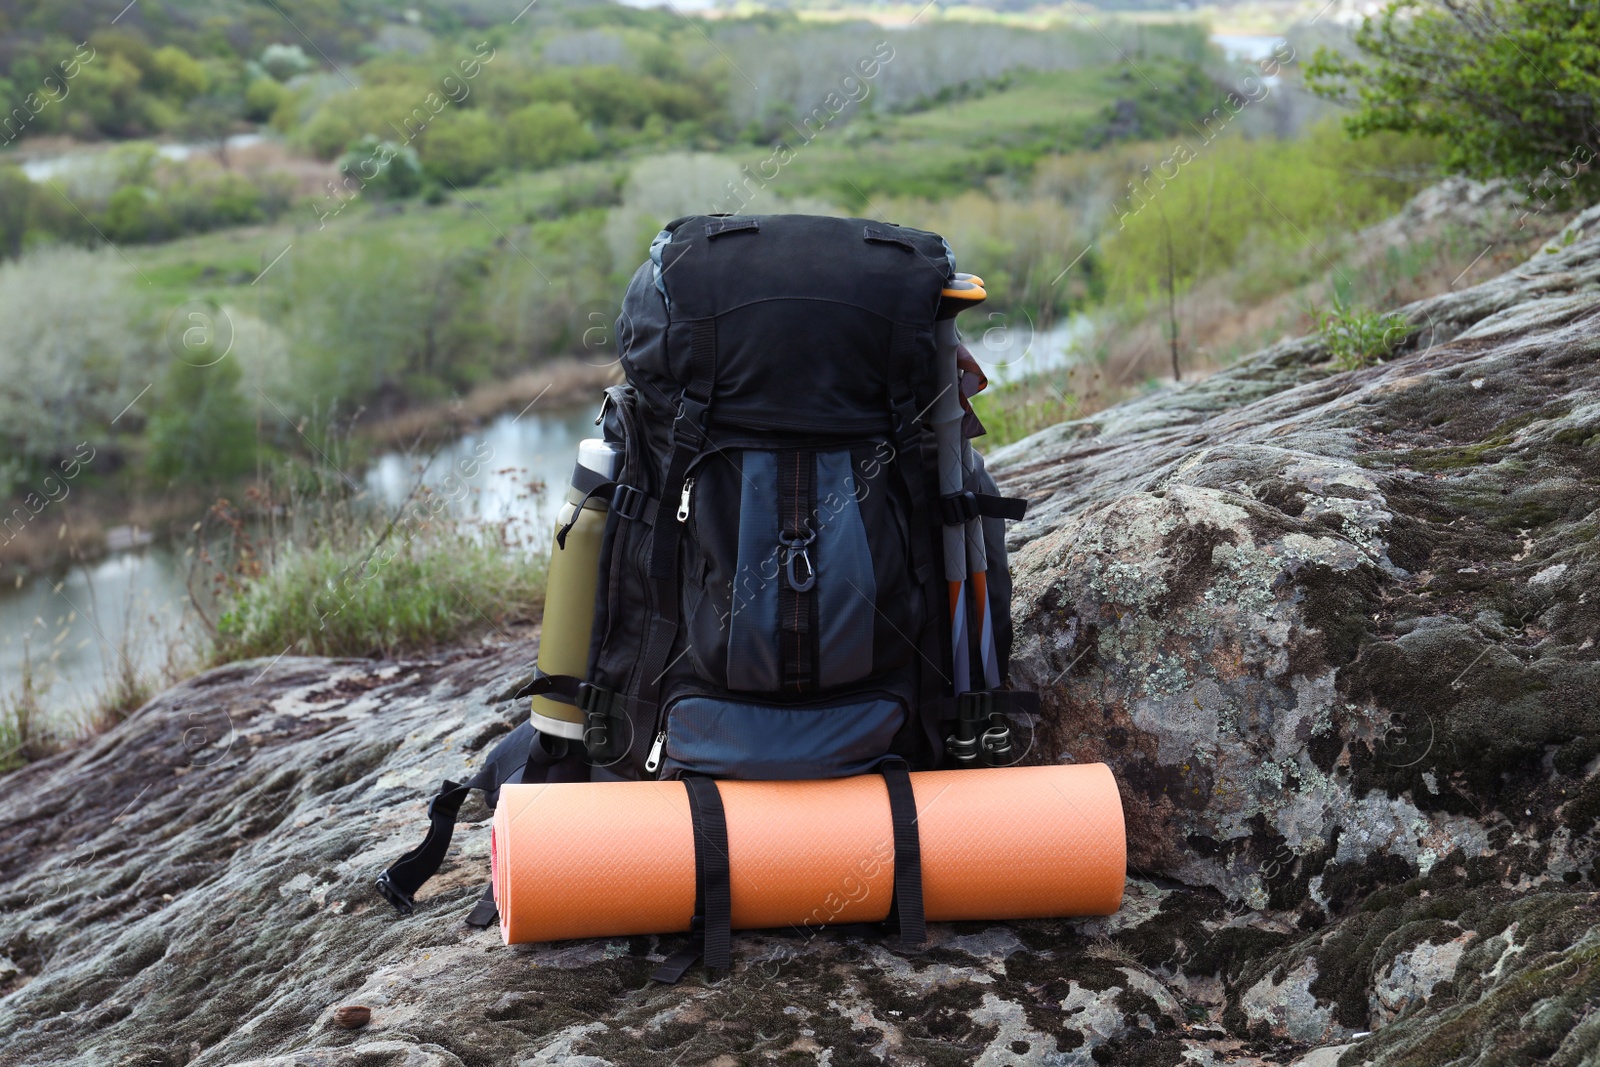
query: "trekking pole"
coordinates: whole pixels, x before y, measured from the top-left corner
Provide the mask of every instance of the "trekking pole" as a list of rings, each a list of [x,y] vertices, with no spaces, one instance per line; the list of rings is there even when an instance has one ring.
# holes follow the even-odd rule
[[[966,536],[968,560],[967,566],[968,582],[979,623],[978,637],[985,688],[998,689],[1000,684],[997,650],[987,588],[987,552],[981,516],[974,515],[967,525]],[[975,458],[970,444],[963,436],[961,446],[963,468],[962,489],[975,471]],[[976,285],[980,291],[986,287],[983,279],[974,274],[956,273],[955,280]],[[985,298],[980,296],[964,306],[974,306]],[[959,331],[955,343],[960,344]],[[957,382],[959,386],[960,374],[958,369]]]
[[[939,393],[930,411],[937,448],[941,498],[957,498],[964,490],[965,466],[963,455],[966,440],[962,435],[963,410],[960,404],[956,349],[959,341],[954,318],[962,311],[981,302],[986,294],[980,285],[957,276],[945,284],[936,317],[935,332],[937,349]],[[957,696],[971,690],[969,638],[966,621],[967,537],[961,526],[947,523],[942,527],[951,627],[953,690]]]
[[[968,563],[969,584],[979,626],[978,639],[985,688],[993,690],[1000,687],[998,660],[992,613],[987,586],[987,549],[981,516],[975,515],[967,522],[965,534]],[[963,479],[964,485],[975,470],[975,456],[969,441],[962,439]]]

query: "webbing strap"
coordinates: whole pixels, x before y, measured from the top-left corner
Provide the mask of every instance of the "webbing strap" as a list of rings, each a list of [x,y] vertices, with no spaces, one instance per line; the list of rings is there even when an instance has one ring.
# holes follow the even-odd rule
[[[701,957],[709,971],[723,971],[731,968],[731,878],[725,812],[715,781],[704,776],[683,779],[689,798],[695,850],[696,884],[696,905],[690,945],[664,962],[652,975],[653,980],[674,984]]]
[[[1029,715],[1037,715],[1040,711],[1040,697],[1037,692],[1024,690],[976,690],[953,697],[941,697],[925,702],[926,707],[940,720],[952,720],[962,717],[963,711],[972,719],[986,719],[991,713]]]
[[[903,760],[893,759],[880,764],[879,770],[885,780],[890,802],[894,847],[894,892],[891,919],[897,922],[899,938],[903,944],[920,944],[926,940],[920,845],[916,804],[909,776],[909,767]]]
[[[498,912],[494,897],[493,885],[489,884],[485,889],[483,894],[465,919],[467,925],[480,929],[496,924],[498,920]]]
[[[932,575],[930,538],[924,532],[928,527],[927,506],[929,487],[921,452],[919,416],[912,384],[918,349],[915,335],[909,328],[897,323],[891,329],[889,364],[892,440],[895,452],[894,463],[911,503],[911,566],[918,584],[928,581]]]
[[[979,517],[991,517],[1014,521],[1021,520],[1025,515],[1028,503],[1027,498],[1002,496],[964,491],[959,493],[941,496],[939,501],[942,523],[946,525],[963,525]]]
[[[548,695],[566,703],[577,704],[579,700],[579,692],[584,680],[575,676],[548,674],[539,671],[536,666],[536,674],[533,680],[520,691],[519,696],[535,696]]]
[[[381,874],[376,883],[377,890],[404,916],[414,911],[414,895],[421,886],[438,871],[447,853],[461,806],[472,789],[484,790],[486,802],[492,810],[498,798],[499,787],[524,768],[537,735],[531,723],[523,722],[497,744],[476,774],[462,784],[447,779],[428,807],[430,826],[422,843],[404,855]]]

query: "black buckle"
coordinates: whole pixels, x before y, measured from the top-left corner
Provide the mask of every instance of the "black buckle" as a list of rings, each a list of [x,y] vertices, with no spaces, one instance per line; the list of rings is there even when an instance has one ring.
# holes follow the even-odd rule
[[[376,881],[375,886],[378,891],[397,911],[401,916],[410,916],[414,910],[413,898],[400,890],[391,881],[389,872],[385,870]]]
[[[964,525],[979,517],[979,508],[976,494],[970,491],[941,496],[939,502],[943,525],[952,526]]]
[[[577,705],[584,714],[583,742],[589,756],[597,760],[611,759],[611,723],[619,698],[618,692],[587,682],[581,682],[578,688]]]
[[[961,723],[975,725],[988,722],[993,715],[998,713],[995,696],[992,691],[982,690],[963,693],[957,697],[958,718]]]
[[[461,785],[451,780],[446,779],[443,783],[441,791],[430,800],[427,812],[430,821],[437,817],[436,807],[440,801],[450,794],[462,788]],[[461,801],[457,800],[458,808]]]
[[[709,406],[707,402],[700,401],[686,394],[681,397],[673,428],[674,440],[689,440],[697,446],[705,441],[704,427]]]
[[[631,485],[619,483],[613,492],[609,508],[623,519],[636,520],[643,513],[647,497],[643,490]]]

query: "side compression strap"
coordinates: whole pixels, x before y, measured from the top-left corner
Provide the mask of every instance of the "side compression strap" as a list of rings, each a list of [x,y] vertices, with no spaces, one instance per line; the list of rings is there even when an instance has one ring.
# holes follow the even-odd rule
[[[481,789],[491,810],[497,801],[499,788],[525,767],[538,735],[529,722],[523,722],[494,747],[478,772],[464,783],[447,780],[428,807],[430,826],[423,842],[400,858],[378,877],[375,888],[404,916],[414,911],[414,895],[421,886],[438,871],[447,853],[461,806],[472,789]]]
[[[887,784],[893,830],[894,854],[894,893],[889,922],[897,926],[901,944],[919,944],[926,941],[919,832],[915,799],[909,777],[909,767],[903,760],[895,759],[882,763],[879,769]]]
[[[677,982],[694,963],[703,957],[708,971],[725,971],[731,967],[731,901],[730,868],[725,813],[715,781],[704,777],[691,777],[683,780],[689,796],[695,846],[696,902],[690,945],[668,959],[653,974],[651,979],[669,984]]]
[[[963,525],[979,517],[990,517],[1016,521],[1025,517],[1028,502],[1026,498],[1001,496],[964,491],[959,493],[939,497],[940,518],[944,525]]]

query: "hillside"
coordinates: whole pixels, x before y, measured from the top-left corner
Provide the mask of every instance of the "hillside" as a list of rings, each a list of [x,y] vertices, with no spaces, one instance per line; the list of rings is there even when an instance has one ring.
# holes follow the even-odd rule
[[[1107,760],[1120,776],[1130,824],[1130,882],[1123,911],[1109,920],[938,925],[922,952],[830,934],[811,944],[767,934],[735,935],[736,972],[722,983],[653,987],[645,976],[680,939],[646,937],[510,949],[459,922],[484,877],[488,839],[480,808],[415,917],[399,921],[370,889],[375,873],[422,832],[424,794],[517,722],[533,644],[519,643],[412,661],[281,659],[220,667],[163,693],[107,735],[8,776],[0,795],[0,1063],[448,1066],[463,1064],[927,1063],[1397,1065],[1587,1063],[1600,1051],[1596,822],[1600,815],[1600,710],[1592,594],[1600,487],[1600,210],[1590,210],[1525,265],[1497,278],[1402,309],[1420,331],[1390,363],[1337,374],[1313,339],[1284,342],[1208,379],[1044,431],[994,455],[1005,488],[1031,498],[1030,518],[1014,531],[1019,681],[1046,695],[1031,760]],[[335,1006],[370,1006],[372,1023],[353,1032],[330,1025]]]

